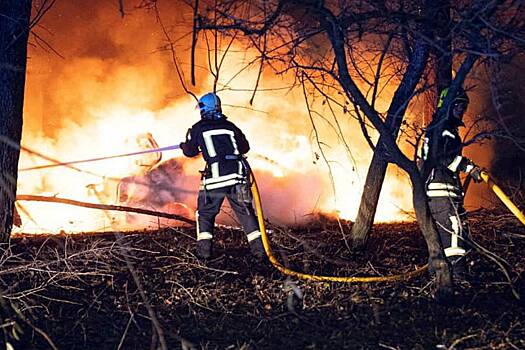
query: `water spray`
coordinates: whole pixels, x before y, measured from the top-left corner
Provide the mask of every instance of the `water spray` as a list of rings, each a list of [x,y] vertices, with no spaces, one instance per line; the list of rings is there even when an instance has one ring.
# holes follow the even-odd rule
[[[19,172],[26,171],[43,169],[61,166],[70,166],[68,165],[83,163],[99,161],[130,156],[152,153],[164,152],[165,151],[180,149],[180,144],[159,148],[151,149],[129,153],[122,154],[116,155],[93,158],[88,159],[71,161],[67,162],[62,162],[31,167],[19,169]]]

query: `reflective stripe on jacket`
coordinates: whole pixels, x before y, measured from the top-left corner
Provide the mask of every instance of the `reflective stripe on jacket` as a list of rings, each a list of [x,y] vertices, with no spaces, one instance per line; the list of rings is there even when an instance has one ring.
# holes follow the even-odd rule
[[[191,127],[187,135],[187,140],[180,145],[185,156],[193,157],[201,153],[206,163],[206,167],[201,184],[202,189],[214,189],[237,184],[246,181],[246,173],[242,161],[242,155],[248,152],[250,148],[245,136],[239,128],[224,117],[214,120],[202,119]]]

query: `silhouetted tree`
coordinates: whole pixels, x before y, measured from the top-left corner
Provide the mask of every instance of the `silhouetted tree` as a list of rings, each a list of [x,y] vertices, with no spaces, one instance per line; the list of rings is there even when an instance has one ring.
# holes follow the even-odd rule
[[[427,242],[432,267],[437,276],[438,296],[449,296],[452,290],[452,281],[436,229],[428,207],[424,184],[417,167],[415,157],[405,155],[396,141],[408,106],[415,96],[431,87],[450,85],[450,92],[444,102],[445,108],[479,59],[489,62],[502,55],[513,54],[509,47],[515,47],[520,38],[516,32],[522,29],[521,2],[476,0],[455,2],[430,0],[385,2],[368,0],[361,1],[283,0],[252,1],[246,0],[195,0],[193,5],[195,17],[193,43],[197,42],[198,34],[206,30],[236,40],[260,52],[261,73],[263,66],[274,68],[277,74],[294,70],[297,82],[309,88],[310,94],[320,96],[328,104],[359,120],[364,136],[375,151],[367,177],[361,206],[354,232],[355,245],[360,246],[364,244],[374,217],[387,163],[395,164],[407,173],[412,184],[414,209],[422,232]],[[395,87],[389,106],[383,114],[378,108],[376,102],[386,84]],[[379,133],[379,140],[374,143],[368,132],[371,127]],[[455,61],[456,75],[452,81],[449,69]]]
[[[506,60],[515,55],[517,51],[523,52],[523,31],[524,27],[521,2],[511,1],[459,1],[452,3],[448,0],[436,0],[425,5],[428,11],[433,17],[429,18],[431,28],[426,37],[415,38],[416,42],[422,40],[427,41],[431,48],[434,77],[434,92],[436,96],[446,87],[452,83],[452,68],[454,63],[459,72],[454,81],[454,90],[462,84],[476,62],[490,66],[499,61]],[[359,248],[364,247],[373,222],[378,201],[387,166],[381,138],[378,143],[378,151],[374,153],[368,172],[358,214],[352,232],[354,247]],[[403,116],[399,114],[393,118],[388,113],[386,122],[390,127],[393,135],[397,136],[402,123]],[[462,59],[464,64],[458,67]]]
[[[17,173],[19,154],[19,148],[22,130],[22,121],[27,55],[27,46],[30,27],[31,0],[1,0],[0,5],[0,170],[0,241],[4,242],[8,240],[13,224],[14,203],[16,196]]]
[[[303,84],[308,84],[331,103],[337,103],[346,111],[351,111],[360,122],[365,136],[374,148],[366,127],[373,127],[381,134],[373,156],[385,161],[395,163],[408,173],[413,185],[413,195],[417,218],[427,242],[433,268],[436,272],[439,296],[449,297],[452,291],[452,282],[449,269],[427,204],[424,186],[415,163],[405,156],[396,143],[397,131],[410,101],[416,93],[417,86],[422,82],[430,52],[429,38],[431,34],[432,14],[426,10],[430,1],[404,3],[400,2],[389,6],[383,3],[343,1],[336,2],[314,1],[272,1],[256,2],[230,0],[215,2],[213,7],[202,4],[196,30],[213,30],[225,33],[238,30],[250,38],[250,43],[261,52],[262,60],[277,60],[294,69]],[[386,115],[380,115],[375,103],[385,81],[396,78],[398,83]],[[334,101],[335,92],[342,92],[345,102]],[[369,62],[359,62],[359,57],[375,57],[379,57]],[[388,65],[392,68],[387,71],[383,65]],[[315,42],[317,50],[310,49]],[[381,187],[382,179],[375,186]]]
[[[16,195],[16,186],[19,150],[22,128],[22,117],[27,56],[27,45],[30,26],[31,0],[1,0],[0,5],[0,170],[0,243],[8,241],[13,223],[14,204]],[[0,346],[7,349],[21,334],[21,328],[18,322],[19,316],[13,307],[0,296],[0,321],[3,325],[3,333],[0,337]]]

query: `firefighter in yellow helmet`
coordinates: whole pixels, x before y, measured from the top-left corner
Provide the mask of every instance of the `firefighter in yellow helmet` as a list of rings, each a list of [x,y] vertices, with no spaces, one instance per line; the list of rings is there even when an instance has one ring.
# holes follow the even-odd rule
[[[477,182],[481,182],[480,169],[469,159],[462,155],[463,144],[458,131],[459,127],[465,126],[462,120],[470,99],[461,87],[449,107],[444,111],[443,101],[448,93],[448,88],[441,93],[438,109],[426,131],[423,147],[423,163],[422,174],[426,182],[426,192],[433,217],[436,223],[445,254],[452,266],[455,276],[461,275],[466,270],[465,256],[468,250],[469,229],[466,220],[466,212],[464,208],[464,195],[459,176],[461,171],[468,174]]]

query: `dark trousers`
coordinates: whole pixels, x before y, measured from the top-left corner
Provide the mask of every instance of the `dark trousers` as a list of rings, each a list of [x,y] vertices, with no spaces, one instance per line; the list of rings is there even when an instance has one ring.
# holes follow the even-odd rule
[[[254,209],[251,202],[251,198],[246,198],[246,191],[240,186],[247,186],[240,184],[211,190],[201,190],[198,195],[197,216],[197,240],[212,239],[215,220],[225,198],[227,198],[235,214],[247,236],[249,242],[260,237],[258,222]]]
[[[447,257],[455,256],[459,257],[465,255],[468,246],[464,239],[468,238],[470,233],[466,219],[466,212],[463,206],[463,198],[439,197],[434,197],[429,199],[429,206],[437,226],[438,231]]]

